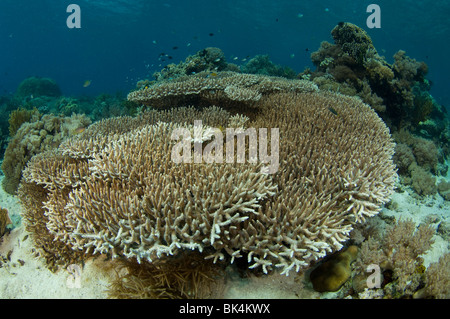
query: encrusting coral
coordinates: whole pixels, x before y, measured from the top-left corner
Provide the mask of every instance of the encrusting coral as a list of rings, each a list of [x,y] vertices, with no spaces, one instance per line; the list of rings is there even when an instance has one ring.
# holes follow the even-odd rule
[[[27,204],[24,212],[30,232],[39,227],[39,240],[46,238],[55,242],[58,250],[110,255],[145,262],[154,262],[175,257],[184,252],[197,251],[212,261],[246,258],[250,268],[259,268],[265,273],[277,268],[284,274],[307,267],[311,262],[341,248],[354,224],[364,222],[366,218],[377,214],[392,193],[397,176],[392,162],[393,146],[388,129],[372,109],[356,99],[336,94],[315,92],[314,86],[306,86],[308,93],[297,93],[278,85],[279,81],[269,77],[258,76],[252,84],[271,88],[271,93],[263,94],[255,101],[257,112],[251,120],[230,111],[227,104],[198,110],[193,108],[177,108],[169,110],[150,110],[136,118],[124,117],[105,120],[93,124],[81,134],[64,142],[58,149],[34,156],[24,172],[18,197]],[[194,131],[194,135],[184,136],[184,140],[194,141],[194,156],[199,142],[204,151],[221,142],[214,127],[230,127],[230,123],[249,129],[279,128],[279,170],[270,175],[263,169],[264,161],[247,163],[227,162],[217,147],[213,153],[217,162],[179,163],[170,156],[178,142],[171,137],[175,129],[183,129],[185,133]],[[181,81],[169,86],[176,91],[180,98],[191,93]],[[203,120],[203,136],[196,136],[191,120]],[[274,155],[276,141],[272,139],[269,144]],[[252,149],[248,145],[245,150],[247,159]],[[32,206],[43,201],[42,210]],[[217,84],[215,93],[226,88]],[[190,145],[184,152],[192,152]]]

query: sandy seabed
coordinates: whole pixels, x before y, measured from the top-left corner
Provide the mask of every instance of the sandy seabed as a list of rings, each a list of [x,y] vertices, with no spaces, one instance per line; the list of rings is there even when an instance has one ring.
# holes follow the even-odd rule
[[[116,275],[112,262],[98,258],[87,261],[83,268],[74,269],[72,273],[65,269],[61,269],[54,273],[47,269],[43,260],[34,256],[32,241],[23,224],[19,223],[11,232],[3,237],[0,244],[0,298],[7,299],[45,299],[49,298],[64,299],[103,299],[108,297],[107,290],[110,282]],[[335,294],[320,294],[314,291],[308,283],[301,284],[291,276],[287,277],[276,274],[272,275],[245,279],[240,278],[237,274],[230,274],[224,289],[224,298],[290,299],[295,298],[333,298]],[[405,218],[410,218],[417,224],[432,221],[436,229],[441,221],[450,224],[450,202],[444,200],[438,195],[432,198],[416,199],[406,191],[395,193],[392,197],[390,209],[384,207],[382,214],[400,219]],[[433,246],[424,257],[424,265],[427,266],[449,251],[449,242],[440,236],[436,234]],[[21,208],[17,198],[6,193],[0,188],[0,207],[8,209],[11,219],[16,222],[20,220]]]

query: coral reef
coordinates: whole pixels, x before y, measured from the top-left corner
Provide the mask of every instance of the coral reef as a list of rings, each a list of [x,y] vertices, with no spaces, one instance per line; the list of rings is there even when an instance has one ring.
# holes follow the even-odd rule
[[[352,271],[351,264],[356,258],[358,250],[358,246],[351,246],[335,254],[321,264],[311,272],[310,277],[314,290],[321,292],[333,292],[339,290],[341,287],[351,276]]]
[[[29,77],[21,82],[18,87],[16,93],[17,97],[30,97],[47,96],[56,97],[61,95],[61,91],[58,85],[53,79],[47,78],[33,77]]]
[[[33,157],[24,172],[18,196],[24,203],[28,230],[35,233],[39,228],[39,238],[34,241],[44,252],[47,244],[52,240],[52,255],[64,256],[68,252],[103,254],[140,261],[156,262],[189,251],[198,251],[215,262],[229,258],[230,262],[244,257],[251,268],[260,268],[265,274],[277,267],[285,274],[307,267],[311,262],[341,248],[353,226],[376,214],[392,193],[397,176],[392,161],[393,145],[387,128],[371,108],[354,98],[328,93],[297,93],[275,88],[279,83],[270,77],[257,76],[257,84],[266,83],[273,93],[261,96],[257,103],[258,114],[251,120],[237,120],[236,114],[228,113],[227,103],[218,104],[224,109],[214,107],[198,111],[191,108],[179,108],[166,111],[151,110],[136,118],[126,117],[105,120],[93,124],[81,134],[62,143],[59,148]],[[171,137],[174,129],[192,130],[191,118],[203,120],[205,127],[203,138],[194,140],[207,150],[212,139],[218,143],[215,127],[227,127],[228,122],[243,123],[255,129],[280,128],[280,170],[274,174],[267,174],[260,163],[223,163],[176,163],[170,159],[176,143]],[[178,81],[178,95],[190,93],[183,82]],[[39,202],[46,203],[40,210],[34,206]]]
[[[427,65],[423,62],[419,62],[407,56],[405,51],[399,50],[394,56],[394,64],[389,64],[379,55],[367,33],[361,28],[351,23],[341,22],[331,32],[335,45],[325,41],[321,43],[319,50],[311,54],[311,59],[316,67],[315,71],[306,70],[303,76],[307,76],[317,84],[321,89],[337,91],[345,94],[358,96],[365,102],[372,106],[383,118],[390,127],[394,130],[411,126],[417,129],[421,122],[433,119],[442,130],[445,126],[445,109],[438,105],[429,93],[430,87],[429,81],[425,77],[428,70]]]
[[[85,127],[91,123],[90,119],[83,115],[73,115],[70,117],[57,117],[50,114],[42,115],[35,111],[30,122],[22,123],[17,131],[10,141],[6,150],[1,168],[6,177],[2,180],[2,185],[5,191],[11,194],[15,194],[22,175],[22,171],[30,158],[35,155],[50,149],[56,148],[63,139],[76,134],[76,130],[81,127]],[[13,122],[15,127],[17,127],[16,122]]]
[[[339,92],[346,95],[357,96],[370,105],[380,114],[393,132],[393,139],[397,142],[395,160],[404,184],[410,185],[415,192],[420,195],[432,195],[436,194],[435,175],[445,175],[448,168],[443,158],[449,154],[448,143],[449,139],[446,130],[449,122],[446,116],[445,109],[438,105],[429,93],[430,87],[429,81],[425,77],[428,71],[425,63],[417,61],[407,56],[405,52],[401,50],[394,55],[394,64],[388,64],[383,57],[379,56],[367,34],[360,28],[349,23],[340,23],[331,31],[335,44],[322,42],[319,50],[311,54],[311,58],[317,69],[313,72],[307,70],[302,76],[312,79],[320,89]],[[411,132],[416,133],[414,137]]]

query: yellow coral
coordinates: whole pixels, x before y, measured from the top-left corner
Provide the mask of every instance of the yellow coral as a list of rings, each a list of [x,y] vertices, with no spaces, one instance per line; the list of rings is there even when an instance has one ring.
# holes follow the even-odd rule
[[[351,272],[351,264],[356,258],[359,249],[355,246],[351,246],[345,250],[338,253],[329,260],[325,262],[318,267],[311,273],[310,277],[314,290],[321,292],[331,292],[339,290],[346,281],[350,278]]]

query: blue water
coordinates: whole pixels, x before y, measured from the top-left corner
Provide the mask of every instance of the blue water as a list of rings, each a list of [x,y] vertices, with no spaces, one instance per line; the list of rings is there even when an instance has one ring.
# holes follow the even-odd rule
[[[392,55],[401,48],[410,56],[429,64],[429,78],[433,83],[431,93],[439,103],[450,107],[450,94],[448,88],[450,69],[449,49],[450,29],[450,0],[349,1],[239,0],[166,0],[161,1],[139,0],[69,0],[0,0],[0,95],[14,92],[21,81],[31,75],[54,78],[65,95],[95,95],[101,93],[129,92],[139,79],[150,78],[153,72],[158,71],[168,63],[177,63],[207,46],[216,46],[223,50],[229,62],[243,63],[242,59],[259,54],[269,54],[273,62],[288,66],[299,72],[311,66],[310,53],[318,49],[320,42],[326,40],[332,42],[330,31],[340,21],[352,22],[368,31],[379,53],[385,56],[388,62],[393,62]],[[369,3],[377,3],[381,9],[381,29],[369,29],[366,25],[366,9]],[[73,2],[81,7],[81,29],[69,29],[66,24],[67,14],[66,9]],[[173,56],[172,60],[162,61],[158,59],[161,52]],[[86,80],[92,80],[90,87],[82,87]]]

